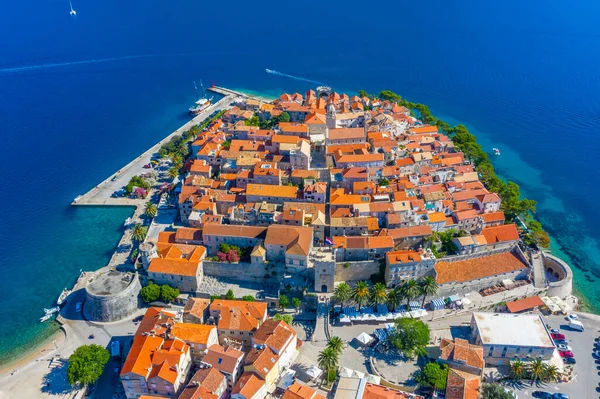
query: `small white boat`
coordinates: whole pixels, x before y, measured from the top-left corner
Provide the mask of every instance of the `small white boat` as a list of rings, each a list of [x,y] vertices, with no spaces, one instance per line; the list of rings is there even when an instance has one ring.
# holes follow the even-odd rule
[[[76,16],[76,12],[73,7],[72,4],[71,0],[69,1],[70,7],[70,15],[72,16]]]
[[[128,227],[132,222],[134,220],[130,217],[129,217],[125,220],[124,225],[124,227]]]
[[[59,306],[63,304],[68,296],[71,292],[71,291],[65,288],[61,293],[59,296],[59,298],[57,300],[57,305],[59,305]]]
[[[500,150],[496,148],[493,148],[493,151],[495,155],[499,156],[500,154]]]
[[[44,322],[50,319],[51,317],[52,319],[53,314],[48,314],[44,315],[44,316],[40,318],[40,322]]]
[[[57,312],[60,311],[60,307],[56,306],[57,307],[49,308],[51,309],[44,308],[44,312],[47,314],[52,314]]]

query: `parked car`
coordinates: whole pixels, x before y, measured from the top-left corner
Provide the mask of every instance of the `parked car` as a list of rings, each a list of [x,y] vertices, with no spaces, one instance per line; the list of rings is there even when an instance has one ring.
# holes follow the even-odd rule
[[[564,334],[558,333],[554,333],[550,336],[555,340],[564,340],[566,338]]]
[[[81,312],[82,308],[82,302],[77,302],[76,305],[76,312]]]
[[[572,351],[572,348],[570,346],[563,344],[556,344],[557,348],[562,351]]]
[[[547,399],[552,399],[552,394],[548,392],[542,391],[535,391],[531,393],[534,398]]]
[[[145,169],[149,169],[152,168],[151,164],[147,164],[143,165],[144,170]]]
[[[576,359],[574,358],[563,358],[563,362],[566,364],[576,364]]]
[[[573,352],[569,351],[559,351],[559,355],[564,358],[573,358],[574,356]]]
[[[553,334],[560,334],[560,330],[558,329],[552,329],[549,331]],[[537,390],[536,392],[538,392]],[[541,392],[540,390],[539,392]]]
[[[118,176],[116,175],[112,177],[111,180],[113,182],[117,180]]]
[[[568,341],[566,340],[554,340],[554,343],[558,345],[558,344],[567,345],[568,345]]]
[[[575,314],[571,314],[566,317],[566,320],[570,321],[571,320],[578,320],[578,316]]]

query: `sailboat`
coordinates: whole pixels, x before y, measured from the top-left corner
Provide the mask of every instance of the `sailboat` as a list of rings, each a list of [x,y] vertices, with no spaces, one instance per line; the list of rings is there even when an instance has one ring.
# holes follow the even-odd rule
[[[72,4],[71,0],[69,1],[70,7],[70,15],[72,16],[76,16],[76,12],[73,7]]]
[[[197,99],[193,106],[188,109],[189,113],[193,115],[197,115],[208,108],[212,103],[213,98],[207,99],[205,93],[204,88],[201,80],[202,97],[198,97],[198,89],[194,81],[194,86]]]

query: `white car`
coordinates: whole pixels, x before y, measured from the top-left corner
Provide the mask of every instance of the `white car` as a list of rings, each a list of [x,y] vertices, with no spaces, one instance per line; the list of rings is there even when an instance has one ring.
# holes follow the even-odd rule
[[[558,350],[563,351],[572,351],[572,349],[569,345],[561,344],[557,344],[556,346]]]
[[[578,316],[575,314],[570,314],[568,317],[569,320],[578,320]]]

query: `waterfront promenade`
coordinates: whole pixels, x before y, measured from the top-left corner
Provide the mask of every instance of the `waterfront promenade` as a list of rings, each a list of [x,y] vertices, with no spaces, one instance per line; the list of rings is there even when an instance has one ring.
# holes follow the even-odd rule
[[[86,193],[78,197],[72,204],[80,206],[88,205],[95,206],[99,205],[112,206],[138,206],[146,201],[133,200],[126,198],[111,198],[112,193],[126,185],[133,176],[149,172],[143,166],[150,163],[153,154],[157,152],[163,144],[167,143],[172,138],[180,135],[194,126],[199,124],[207,118],[212,113],[230,108],[230,104],[238,95],[238,93],[228,90],[222,92],[226,95],[220,100],[179,128],[110,176]]]

